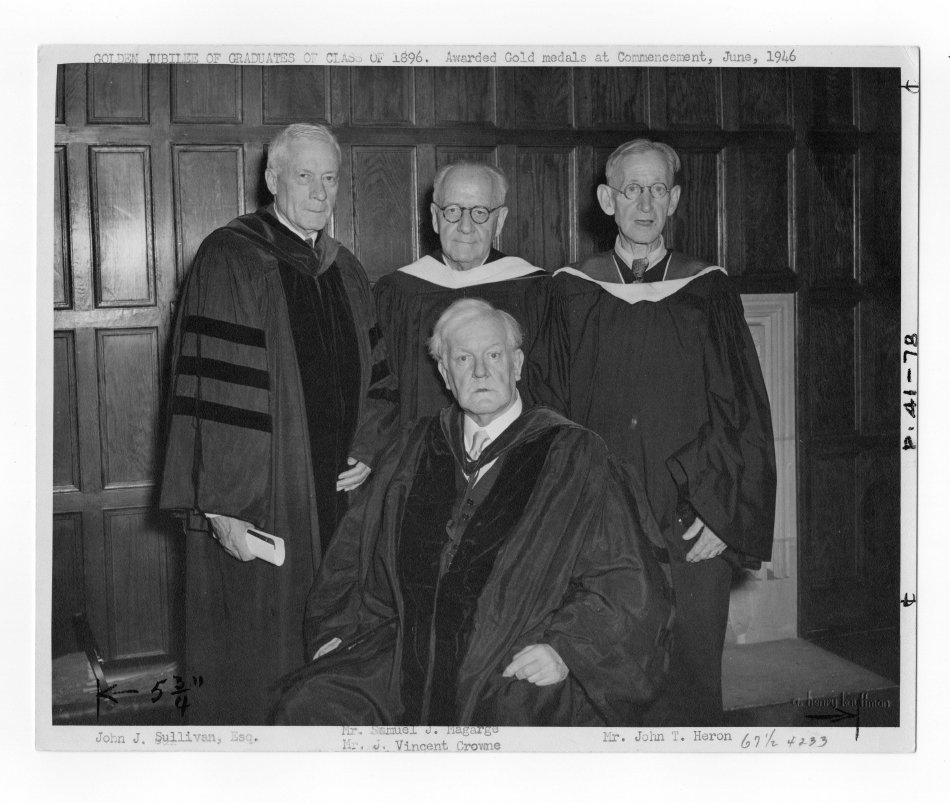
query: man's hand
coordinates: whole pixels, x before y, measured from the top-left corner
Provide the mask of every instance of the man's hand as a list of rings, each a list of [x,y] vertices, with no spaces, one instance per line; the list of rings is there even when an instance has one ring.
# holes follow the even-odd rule
[[[725,550],[727,545],[697,516],[693,523],[682,536],[683,540],[690,540],[699,536],[697,541],[686,555],[685,562],[700,562],[717,556]]]
[[[331,639],[320,647],[314,655],[312,660],[314,661],[336,649],[341,643],[341,639],[337,637]]]
[[[533,644],[525,647],[513,656],[513,660],[503,672],[503,677],[509,677],[514,676],[539,686],[553,685],[566,679],[569,673],[568,668],[555,650],[547,644]]]
[[[338,477],[336,488],[338,492],[343,491],[350,492],[356,489],[364,482],[371,472],[371,469],[365,464],[350,456],[347,461],[351,468],[341,473]]]
[[[244,562],[254,560],[255,556],[248,550],[246,533],[253,525],[237,519],[225,516],[215,516],[207,518],[211,525],[212,535],[229,555]]]

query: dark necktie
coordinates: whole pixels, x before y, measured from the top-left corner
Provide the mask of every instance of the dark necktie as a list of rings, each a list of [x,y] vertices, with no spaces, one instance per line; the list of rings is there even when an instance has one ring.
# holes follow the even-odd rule
[[[490,440],[488,433],[483,429],[479,429],[474,433],[473,438],[472,445],[464,459],[464,469],[466,474],[470,476],[477,471],[479,459],[485,447]]]
[[[649,264],[649,259],[634,259],[629,268],[616,252],[614,254],[616,264],[624,282],[628,284],[641,282]]]
[[[641,282],[648,266],[648,259],[636,259],[632,261],[631,270],[634,276],[634,282]]]

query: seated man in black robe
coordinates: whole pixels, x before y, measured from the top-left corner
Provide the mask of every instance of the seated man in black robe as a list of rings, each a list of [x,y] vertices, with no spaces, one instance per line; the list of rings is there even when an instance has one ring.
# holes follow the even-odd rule
[[[503,171],[491,164],[462,161],[443,166],[434,179],[431,215],[433,230],[439,235],[441,248],[413,263],[381,278],[375,286],[379,323],[387,343],[389,363],[398,379],[400,402],[400,420],[405,423],[434,414],[453,401],[427,352],[427,343],[436,320],[451,303],[463,297],[479,297],[514,316],[532,337],[537,330],[549,274],[520,258],[503,254],[491,245],[500,236],[509,211],[505,205],[508,183]]]
[[[182,293],[172,350],[173,374],[161,507],[178,513],[187,525],[185,595],[185,673],[204,678],[200,694],[193,695],[188,721],[203,724],[267,724],[275,701],[269,698],[274,681],[306,660],[302,627],[305,602],[322,555],[346,507],[346,495],[364,480],[395,417],[395,382],[387,367],[366,274],[356,258],[324,230],[338,196],[340,149],[332,133],[323,126],[296,124],[284,130],[271,142],[265,179],[275,202],[211,233],[202,244]],[[279,566],[254,558],[252,527],[284,540],[284,563]]]
[[[309,601],[306,630],[315,661],[287,679],[277,724],[361,724],[634,725],[663,678],[671,610],[666,579],[637,515],[639,489],[626,484],[599,437],[543,407],[524,408],[516,388],[523,360],[518,322],[480,299],[462,299],[449,307],[436,324],[430,348],[457,403],[408,428],[383,458],[339,527]]]
[[[679,202],[681,189],[674,181],[681,164],[676,152],[665,144],[636,139],[619,147],[607,160],[606,183],[596,189],[602,210],[615,218],[619,231],[614,249],[557,272],[552,280],[550,315],[528,357],[528,387],[533,399],[551,406],[602,436],[635,483],[643,482],[651,511],[663,533],[670,556],[676,610],[669,687],[650,716],[652,725],[716,725],[722,721],[721,667],[733,568],[770,560],[773,535],[776,475],[770,408],[757,356],[738,295],[723,269],[666,249],[662,231]]]

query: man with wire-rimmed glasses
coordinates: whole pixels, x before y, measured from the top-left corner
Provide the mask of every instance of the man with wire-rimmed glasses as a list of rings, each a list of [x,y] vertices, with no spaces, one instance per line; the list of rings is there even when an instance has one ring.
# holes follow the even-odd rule
[[[680,169],[680,159],[672,148],[665,144],[639,139],[623,144],[609,157],[606,168],[607,183],[597,186],[597,199],[603,211],[615,218],[619,232],[612,251],[590,257],[579,266],[581,271],[600,281],[630,283],[682,278],[709,266],[710,264],[666,249],[663,232],[667,218],[673,215],[679,203],[681,188],[675,184],[675,177]]]
[[[427,353],[426,343],[438,318],[449,305],[460,298],[479,297],[517,318],[530,342],[536,332],[548,274],[520,258],[506,255],[492,246],[501,236],[509,211],[505,204],[508,182],[502,170],[488,163],[461,161],[444,166],[435,176],[430,210],[433,229],[439,236],[441,248],[384,277],[376,284],[377,316],[389,349],[389,363],[399,379],[400,417],[404,423],[439,411],[453,401]]]
[[[670,146],[639,138],[621,146],[607,159],[606,182],[596,188],[602,211],[614,217],[619,230],[614,248],[556,273],[552,281],[550,313],[528,357],[528,388],[531,399],[547,404],[602,436],[633,478],[641,480],[668,554],[676,607],[669,688],[654,711],[650,725],[722,725],[721,666],[733,570],[743,566],[757,566],[771,557],[775,500],[775,461],[769,402],[741,301],[723,268],[666,249],[662,231],[680,201],[679,157]]]

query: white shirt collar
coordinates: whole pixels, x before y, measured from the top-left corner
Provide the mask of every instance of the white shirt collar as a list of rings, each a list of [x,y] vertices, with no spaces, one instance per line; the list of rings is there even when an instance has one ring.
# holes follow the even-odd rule
[[[519,394],[510,408],[487,425],[483,427],[478,425],[466,412],[464,416],[463,432],[464,438],[464,447],[467,453],[471,447],[475,432],[480,429],[486,430],[491,442],[497,439],[522,413],[523,405]]]
[[[659,238],[658,246],[649,252],[647,256],[648,264],[648,269],[660,262],[667,252],[662,234],[661,234]],[[620,235],[618,234],[615,244],[615,251],[621,258],[627,267],[630,267],[634,257],[632,252],[624,244]]]
[[[309,234],[304,231],[290,221],[282,212],[275,199],[273,206],[277,219],[286,227],[312,246],[319,236],[320,232]]]

